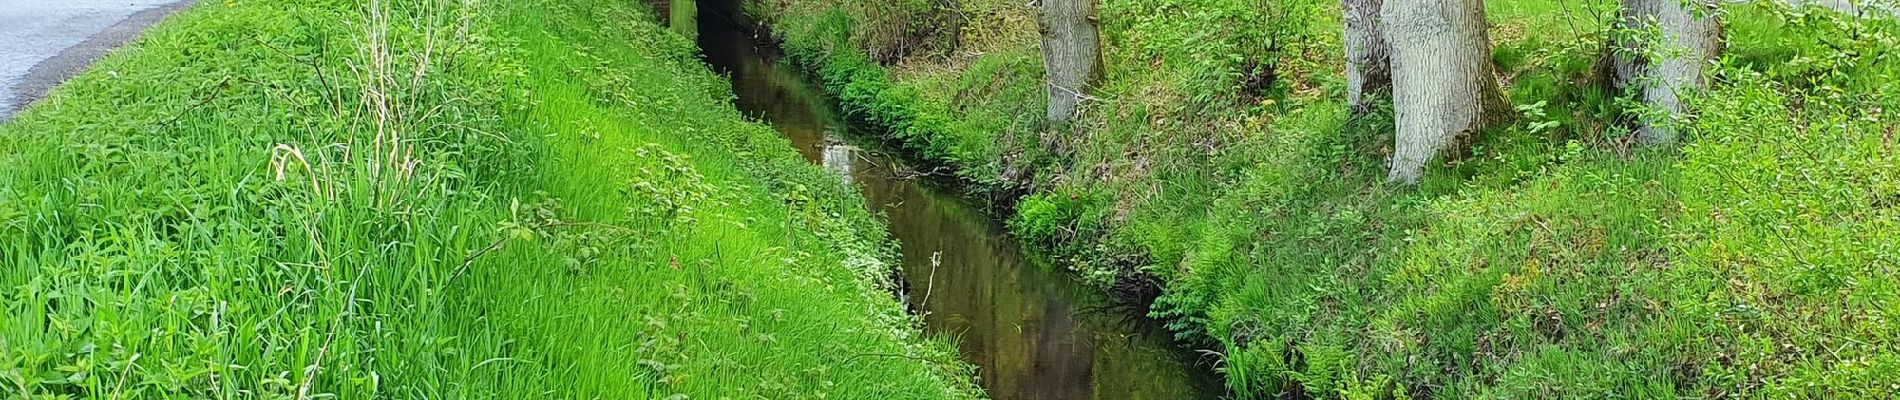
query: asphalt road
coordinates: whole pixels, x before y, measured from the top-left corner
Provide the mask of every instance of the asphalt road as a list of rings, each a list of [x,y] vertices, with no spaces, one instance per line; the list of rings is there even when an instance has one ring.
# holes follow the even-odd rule
[[[9,119],[13,113],[41,97],[54,86],[80,72],[96,58],[133,39],[147,27],[173,12],[189,4],[192,0],[0,0],[0,122]]]

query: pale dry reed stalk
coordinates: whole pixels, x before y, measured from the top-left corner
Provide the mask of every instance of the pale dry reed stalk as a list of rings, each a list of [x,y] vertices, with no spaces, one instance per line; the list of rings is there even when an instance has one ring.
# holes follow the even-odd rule
[[[368,135],[353,134],[334,146],[340,148],[345,174],[361,173],[373,183],[370,206],[385,209],[395,206],[407,197],[405,189],[422,187],[412,184],[419,162],[410,132],[441,114],[446,105],[459,99],[454,97],[437,99],[427,96],[428,78],[435,65],[441,37],[449,21],[450,2],[446,0],[413,0],[411,13],[402,13],[388,0],[368,0],[357,40],[357,56],[346,64],[359,84],[360,110],[342,116],[352,123],[351,133],[367,131]],[[298,146],[278,143],[271,151],[271,166],[278,181],[288,181],[293,162],[308,176],[313,197],[311,216],[305,227],[322,260],[320,267],[329,275],[331,261],[320,237],[315,202],[336,202],[339,190],[348,189],[347,179],[334,175],[326,151],[315,151],[316,163]],[[327,332],[315,358],[303,368],[296,398],[300,400],[310,398],[312,390],[334,343],[348,319],[354,316],[358,284],[367,271],[359,269],[342,300],[346,305]],[[416,30],[397,30],[420,33],[419,53],[405,58],[397,47],[412,45],[392,38],[392,13],[397,21],[418,14],[422,15]],[[452,34],[457,50],[466,42],[475,11],[474,0],[461,0]],[[358,158],[363,139],[368,139],[367,158]],[[426,104],[431,108],[418,114]]]
[[[427,15],[421,30],[421,53],[410,60],[402,60],[390,35],[392,5],[386,0],[370,0],[365,9],[365,16],[360,34],[357,60],[348,66],[361,83],[359,97],[372,131],[369,143],[372,159],[366,161],[366,172],[381,185],[393,180],[399,182],[412,177],[415,164],[414,153],[404,132],[417,125],[422,116],[413,112],[424,100],[422,96],[436,51],[443,1],[429,0],[422,7]],[[402,66],[403,61],[412,61],[412,65]],[[403,69],[410,70],[406,75],[398,71]]]

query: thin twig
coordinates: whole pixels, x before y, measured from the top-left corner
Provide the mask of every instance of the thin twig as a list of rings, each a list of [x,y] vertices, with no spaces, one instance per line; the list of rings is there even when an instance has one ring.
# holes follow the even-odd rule
[[[123,388],[131,371],[136,364],[136,362],[142,355],[142,353],[134,353],[127,362],[114,391],[113,399],[119,399],[123,393]]]
[[[863,357],[875,356],[880,357],[890,357],[905,358],[913,360],[930,362],[935,360],[933,360],[921,357],[899,354],[883,353],[859,353],[845,359],[844,362],[848,363],[858,358]]]
[[[268,49],[290,59],[306,65],[312,68],[319,82],[323,99],[330,104],[333,112],[341,115],[341,100],[332,95],[335,86],[331,85],[320,61],[327,53],[328,45],[319,47],[324,53],[312,58],[298,57],[283,50],[260,38],[255,38],[256,42]]]
[[[307,399],[308,390],[314,385],[314,381],[323,361],[326,357],[339,333],[346,317],[354,313],[356,301],[356,293],[361,280],[367,271],[368,263],[360,268],[355,278],[351,279],[350,287],[345,299],[345,305],[334,320],[331,328],[311,365],[305,368],[304,382],[299,386],[297,400]]]
[[[932,293],[934,292],[934,277],[941,263],[941,259],[942,251],[934,252],[931,258],[931,264],[932,268],[928,278],[925,296],[923,297],[922,304],[928,304]]]
[[[217,83],[212,88],[212,93],[193,104],[175,114],[172,118],[158,125],[160,129],[166,129],[183,118],[192,111],[209,103],[221,97],[223,92],[229,85],[232,76],[226,75]]]
[[[465,257],[463,263],[448,277],[447,281],[452,281],[458,278],[470,268],[475,261],[484,256],[505,247],[506,243],[514,239],[510,237],[503,237],[495,240],[482,249]],[[633,229],[615,225],[592,222],[582,222],[554,221],[533,226],[529,228],[535,231],[554,228],[585,227],[620,231],[624,233],[632,233],[637,231]]]

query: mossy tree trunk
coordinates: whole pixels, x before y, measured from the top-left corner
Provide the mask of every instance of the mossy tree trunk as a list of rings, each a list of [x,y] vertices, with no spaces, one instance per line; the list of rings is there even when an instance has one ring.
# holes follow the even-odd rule
[[[1391,84],[1390,53],[1380,21],[1380,10],[1383,0],[1341,0],[1344,27],[1343,38],[1346,61],[1347,94],[1348,102],[1356,114],[1370,111],[1373,96],[1389,92]]]
[[[1041,44],[1048,81],[1048,98],[1047,119],[1052,124],[1067,123],[1077,116],[1082,99],[1101,73],[1101,52],[1096,0],[1044,0],[1041,13]]]
[[[670,27],[678,33],[691,39],[696,39],[698,35],[698,13],[697,0],[669,0],[669,14],[667,18]]]
[[[1422,177],[1425,165],[1438,155],[1462,151],[1476,133],[1508,107],[1498,83],[1486,29],[1482,0],[1386,0],[1381,8],[1380,17],[1392,58],[1391,68],[1396,137],[1388,180],[1403,183],[1415,183]]]
[[[1682,99],[1683,95],[1702,89],[1705,82],[1702,71],[1707,64],[1718,56],[1721,48],[1721,26],[1716,2],[1712,0],[1623,0],[1616,45],[1612,57],[1615,90],[1635,95],[1649,109],[1636,117],[1636,132],[1640,141],[1650,144],[1672,142],[1677,136],[1667,120],[1679,117],[1686,112]]]

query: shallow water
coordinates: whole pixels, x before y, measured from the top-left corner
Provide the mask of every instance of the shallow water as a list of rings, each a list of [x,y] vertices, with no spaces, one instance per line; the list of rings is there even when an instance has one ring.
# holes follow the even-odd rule
[[[1109,299],[1059,271],[1060,267],[1024,253],[989,216],[960,198],[918,179],[895,159],[850,144],[869,135],[853,133],[825,95],[798,70],[779,61],[774,53],[761,47],[736,19],[735,7],[710,1],[699,4],[696,21],[686,21],[678,3],[665,5],[676,28],[691,29],[696,23],[699,43],[709,65],[732,78],[738,109],[768,122],[789,138],[804,156],[856,184],[877,211],[887,214],[892,235],[900,242],[907,301],[923,315],[928,333],[954,337],[965,360],[979,367],[980,384],[996,399],[1172,399],[1215,398],[1219,385],[1210,370],[1170,342],[1166,333],[1134,312],[1109,307]]]

